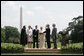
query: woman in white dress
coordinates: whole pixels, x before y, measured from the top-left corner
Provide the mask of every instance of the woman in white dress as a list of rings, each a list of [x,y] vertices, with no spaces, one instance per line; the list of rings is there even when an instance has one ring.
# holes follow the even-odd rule
[[[40,28],[39,34],[40,44],[39,42],[40,46],[39,47],[41,48],[45,48],[45,37],[43,32],[43,28],[41,26]]]
[[[28,26],[27,32],[27,36],[28,44],[28,48],[31,48],[32,38],[32,31],[31,26]]]

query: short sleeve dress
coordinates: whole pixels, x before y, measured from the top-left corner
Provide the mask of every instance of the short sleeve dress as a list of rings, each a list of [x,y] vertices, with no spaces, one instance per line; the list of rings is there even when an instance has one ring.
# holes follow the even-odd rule
[[[28,29],[27,32],[27,38],[28,42],[32,42],[32,29]]]

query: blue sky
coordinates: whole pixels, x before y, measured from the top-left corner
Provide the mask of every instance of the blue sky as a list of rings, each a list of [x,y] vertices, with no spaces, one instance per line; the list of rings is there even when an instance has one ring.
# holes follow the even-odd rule
[[[1,1],[1,24],[2,28],[4,26],[13,26],[18,28],[19,31],[20,29],[20,21],[19,23],[20,19],[20,6],[22,6],[23,10],[23,25],[26,25],[27,28],[29,24],[30,25],[34,28],[35,25],[38,25],[38,29],[42,26],[45,30],[45,25],[48,24],[50,24],[50,28],[52,29],[52,24],[55,23],[58,30],[57,32],[58,32],[66,28],[67,26],[68,28],[68,23],[72,21],[71,19],[74,17],[76,17],[80,15],[83,15],[83,2],[81,1]]]

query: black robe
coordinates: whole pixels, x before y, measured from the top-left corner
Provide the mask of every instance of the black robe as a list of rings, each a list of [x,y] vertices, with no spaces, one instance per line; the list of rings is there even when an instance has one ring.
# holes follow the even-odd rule
[[[22,29],[21,32],[20,44],[24,46],[25,46],[26,43],[27,45],[27,37],[26,30],[24,29]]]

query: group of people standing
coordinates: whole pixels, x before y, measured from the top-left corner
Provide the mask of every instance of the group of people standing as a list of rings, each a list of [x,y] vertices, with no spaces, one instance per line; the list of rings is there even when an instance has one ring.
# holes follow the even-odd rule
[[[36,47],[39,48],[45,48],[45,38],[47,42],[47,48],[51,48],[50,35],[50,28],[49,24],[46,25],[46,29],[47,30],[43,31],[43,26],[42,28],[41,26],[39,31],[37,24],[35,27],[35,29],[31,29],[33,28],[29,25],[27,30],[26,32],[26,27],[24,25],[21,31],[21,42],[20,43],[24,46],[26,46],[24,45],[28,43],[28,48],[31,48],[32,43],[31,45],[33,39],[33,48],[35,48],[35,41],[36,43]],[[57,36],[57,29],[55,24],[53,24],[52,27],[53,27],[51,37],[53,40],[54,45],[54,49],[57,49],[57,42],[56,44]],[[27,36],[27,37],[26,38],[26,36]]]

